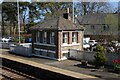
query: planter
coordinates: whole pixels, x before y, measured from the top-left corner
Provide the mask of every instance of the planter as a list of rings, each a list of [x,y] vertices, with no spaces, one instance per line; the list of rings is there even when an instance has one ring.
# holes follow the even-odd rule
[[[81,62],[83,66],[87,66],[88,62],[89,61],[82,60]]]
[[[115,72],[119,74],[120,74],[120,69],[114,69]]]

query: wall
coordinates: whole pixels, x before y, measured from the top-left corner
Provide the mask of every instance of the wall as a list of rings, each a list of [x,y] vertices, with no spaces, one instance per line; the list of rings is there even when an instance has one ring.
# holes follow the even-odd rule
[[[112,35],[110,34],[115,35],[119,34],[118,33],[118,26],[117,25],[111,26],[113,25],[100,25],[102,24],[98,25],[99,24],[95,25],[94,23],[94,27],[93,29],[92,25],[84,25],[85,27],[85,35]],[[104,31],[104,26],[106,26],[105,30]],[[106,27],[109,26],[108,28]]]
[[[10,47],[10,43],[11,44],[15,43],[13,42],[6,43],[0,42],[1,45],[0,48],[7,49],[11,48]]]
[[[78,50],[70,49],[69,52],[69,58],[75,59],[78,60],[85,60],[90,62],[94,62],[95,58],[94,57],[95,53],[91,52],[87,52]]]
[[[10,52],[15,53],[13,54],[17,54],[25,56],[32,56],[32,52],[30,44],[23,44],[23,46],[21,45],[16,45],[12,44],[11,46],[10,44]]]
[[[45,57],[56,58],[58,57],[56,53],[57,53],[57,35],[58,37],[57,33],[58,35],[57,31],[53,30],[46,30],[42,31],[36,30],[35,32],[34,31],[32,35],[33,39],[32,46],[32,50],[34,54],[34,55],[39,56]],[[54,40],[54,44],[50,44],[50,32],[54,32],[55,34]],[[44,31],[47,32],[47,43],[43,43],[43,33]],[[36,33],[39,32],[40,33],[38,39],[37,43],[36,41],[36,36],[37,34]]]
[[[69,56],[68,54],[69,50],[69,49],[82,50],[83,50],[82,43],[83,45],[83,38],[84,32],[82,31],[62,31],[60,36],[62,37],[60,38],[61,44],[61,58]],[[61,35],[65,32],[68,32],[68,43],[64,44],[63,44],[62,40],[63,42],[62,36],[64,35]],[[77,43],[72,43],[72,32],[77,32],[78,33],[77,36]],[[67,56],[64,56],[65,55]]]
[[[75,59],[78,60],[85,60],[89,62],[94,62],[95,58],[94,57],[96,53],[94,52],[88,52],[77,50],[70,49],[69,52],[69,58]],[[112,53],[113,54],[108,54],[106,53],[105,55],[107,59],[106,64],[111,66],[115,65],[113,64],[113,60],[119,60],[120,58],[120,54],[116,54]]]

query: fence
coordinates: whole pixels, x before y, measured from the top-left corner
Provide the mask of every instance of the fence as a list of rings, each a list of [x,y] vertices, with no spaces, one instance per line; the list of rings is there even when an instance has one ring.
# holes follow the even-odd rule
[[[32,54],[31,45],[29,43],[27,44],[16,45],[12,44],[10,46],[10,52],[14,52],[13,53],[25,56],[32,56]]]
[[[7,49],[11,48],[10,47],[10,44],[13,44],[15,42],[4,43],[6,42],[0,42],[0,48]]]
[[[69,58],[75,59],[78,60],[85,60],[89,62],[92,62],[93,63],[95,59],[95,57],[94,57],[96,53],[97,52],[91,52],[83,51],[71,49],[69,51]],[[106,64],[112,66],[113,66],[113,60],[115,60],[118,59],[116,60],[120,59],[120,54],[112,54],[114,53],[108,54],[106,53],[105,55],[107,59]]]

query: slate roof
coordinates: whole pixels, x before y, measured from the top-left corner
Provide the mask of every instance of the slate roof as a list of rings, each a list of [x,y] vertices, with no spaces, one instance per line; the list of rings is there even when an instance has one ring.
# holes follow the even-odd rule
[[[84,27],[78,24],[75,24],[71,21],[62,17],[62,16],[58,17],[52,17],[48,19],[43,22],[36,25],[31,28],[31,30],[84,30]]]
[[[107,16],[111,15],[110,13],[93,13],[95,14],[90,14],[82,16],[79,16],[76,18],[79,23],[82,24],[92,24],[90,25],[95,24],[108,24],[106,22]],[[118,14],[112,14],[112,16],[116,18],[117,19],[118,18]]]

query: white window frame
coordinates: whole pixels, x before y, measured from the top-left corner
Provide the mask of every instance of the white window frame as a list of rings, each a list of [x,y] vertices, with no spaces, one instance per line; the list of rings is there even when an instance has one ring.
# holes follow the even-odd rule
[[[55,34],[56,33],[52,32],[50,34],[50,44],[55,44],[54,41]]]
[[[36,42],[37,44],[40,40],[39,41],[40,37],[39,30],[36,34]]]
[[[63,44],[68,44],[68,36],[68,32],[64,32],[62,36],[63,36]],[[65,38],[64,34],[66,34],[67,36]],[[67,42],[64,41],[66,38]]]
[[[72,32],[72,43],[77,43],[78,42],[77,37],[78,39],[78,32]],[[75,40],[76,41],[73,40],[74,38]]]
[[[43,43],[45,43],[46,45],[47,41],[47,32],[44,32],[43,37]]]

